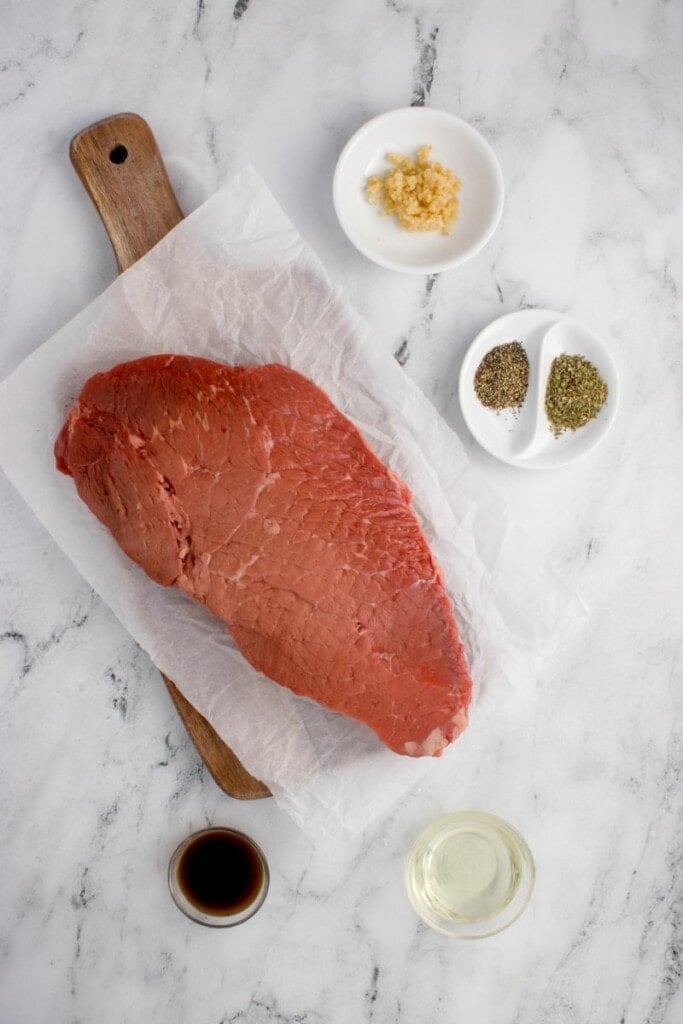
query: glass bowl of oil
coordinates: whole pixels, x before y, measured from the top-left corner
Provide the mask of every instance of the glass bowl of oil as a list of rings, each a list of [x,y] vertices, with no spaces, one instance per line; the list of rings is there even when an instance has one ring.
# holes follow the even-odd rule
[[[472,939],[490,936],[506,928],[516,920],[526,907],[533,891],[535,872],[533,857],[523,837],[508,823],[488,812],[464,811],[445,815],[432,823],[419,835],[407,859],[405,871],[406,887],[411,904],[421,919],[430,927],[450,937]]]

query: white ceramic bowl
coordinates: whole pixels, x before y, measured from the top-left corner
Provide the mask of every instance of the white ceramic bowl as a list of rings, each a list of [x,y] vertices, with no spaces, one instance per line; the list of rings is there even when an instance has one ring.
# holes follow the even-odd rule
[[[477,441],[491,454],[502,461],[515,466],[532,469],[551,469],[570,463],[587,454],[605,437],[616,417],[620,393],[617,369],[606,345],[580,322],[564,314],[545,309],[527,309],[503,316],[489,324],[473,341],[464,358],[459,379],[459,400],[466,424]],[[565,431],[557,438],[552,432],[545,413],[544,401],[547,378],[553,358],[563,353],[583,356],[594,364],[608,388],[608,397],[596,418],[575,431]],[[497,412],[482,405],[475,392],[474,377],[481,360],[493,347],[516,340],[524,346],[529,360],[529,383],[526,397],[520,411],[504,410]]]
[[[448,113],[430,108],[412,107],[391,111],[369,121],[352,136],[339,157],[333,181],[333,201],[340,224],[349,239],[361,253],[381,266],[406,273],[431,274],[456,266],[479,252],[495,231],[502,213],[504,188],[500,167],[491,147],[471,125]],[[368,203],[364,189],[367,177],[388,171],[387,153],[396,152],[411,156],[423,145],[432,145],[431,158],[452,169],[461,182],[459,215],[448,237],[438,232],[406,232],[394,216],[381,216],[379,208]]]

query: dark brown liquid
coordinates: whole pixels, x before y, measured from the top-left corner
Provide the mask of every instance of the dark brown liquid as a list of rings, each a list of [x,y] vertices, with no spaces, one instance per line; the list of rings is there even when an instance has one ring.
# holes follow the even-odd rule
[[[179,886],[186,897],[197,909],[208,914],[224,916],[238,913],[246,909],[258,896],[264,883],[264,868],[259,854],[248,839],[239,834],[226,830],[215,830],[200,835],[189,844],[180,856],[177,867],[177,878]]]

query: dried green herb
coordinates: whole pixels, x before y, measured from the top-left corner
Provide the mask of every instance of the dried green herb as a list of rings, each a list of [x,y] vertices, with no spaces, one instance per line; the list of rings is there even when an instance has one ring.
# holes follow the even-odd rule
[[[521,407],[528,389],[529,364],[527,355],[522,345],[516,341],[494,347],[485,355],[476,371],[474,379],[474,387],[478,398],[485,407],[497,410]]]
[[[606,401],[608,389],[594,365],[582,356],[562,354],[553,360],[547,382],[545,398],[545,411],[555,436],[566,430],[576,430],[583,426],[596,416]]]

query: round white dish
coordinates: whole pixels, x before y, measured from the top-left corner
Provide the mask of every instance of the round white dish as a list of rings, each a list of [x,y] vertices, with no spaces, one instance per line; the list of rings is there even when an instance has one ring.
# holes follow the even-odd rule
[[[496,156],[487,142],[473,127],[454,115],[430,108],[410,107],[387,112],[366,123],[348,141],[338,160],[333,181],[333,203],[342,229],[356,248],[374,262],[389,269],[412,274],[433,274],[456,266],[479,252],[495,231],[502,213],[504,193],[503,177]],[[411,156],[423,145],[432,145],[431,158],[452,169],[461,182],[459,215],[447,237],[438,232],[406,232],[395,217],[381,215],[379,208],[368,203],[364,190],[367,177],[388,171],[387,153],[396,152]]]
[[[605,437],[616,417],[619,401],[619,381],[616,366],[606,345],[583,324],[570,316],[547,309],[526,309],[500,317],[482,330],[472,343],[463,360],[459,381],[459,400],[466,424],[477,441],[493,456],[511,465],[531,469],[553,469],[572,462],[589,453]],[[547,378],[553,359],[563,353],[583,356],[594,364],[607,386],[608,397],[596,418],[576,431],[565,431],[557,437],[553,434],[545,414],[544,401]],[[481,360],[493,347],[516,340],[524,346],[529,360],[529,383],[526,398],[520,410],[494,411],[481,405],[474,388],[474,377]]]

